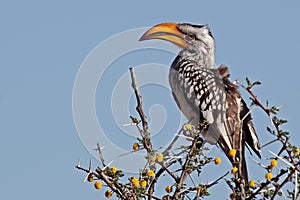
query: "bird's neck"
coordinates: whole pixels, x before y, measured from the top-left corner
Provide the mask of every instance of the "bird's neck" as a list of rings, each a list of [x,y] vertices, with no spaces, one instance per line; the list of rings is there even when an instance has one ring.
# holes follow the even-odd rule
[[[214,48],[208,48],[202,47],[204,48],[200,48],[194,49],[196,48],[190,49],[185,49],[180,52],[179,55],[185,59],[194,61],[198,63],[201,66],[208,68],[213,68],[215,67],[214,56]]]

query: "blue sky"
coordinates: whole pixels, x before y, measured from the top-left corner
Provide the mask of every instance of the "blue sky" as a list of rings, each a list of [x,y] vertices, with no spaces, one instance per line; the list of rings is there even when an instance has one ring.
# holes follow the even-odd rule
[[[300,144],[299,134],[299,99],[300,95],[299,72],[299,59],[300,33],[299,22],[300,16],[299,9],[300,3],[296,1],[285,2],[281,1],[254,1],[243,3],[239,1],[177,2],[107,1],[11,1],[1,2],[0,11],[1,30],[0,35],[0,71],[0,127],[1,137],[0,144],[1,166],[0,175],[1,199],[97,199],[101,198],[101,192],[95,191],[91,185],[82,183],[83,173],[75,170],[76,160],[81,159],[84,165],[92,156],[80,140],[74,123],[72,109],[72,92],[77,73],[86,56],[100,43],[109,37],[127,30],[152,26],[165,21],[209,24],[216,40],[216,65],[224,64],[229,65],[232,79],[243,80],[247,76],[254,80],[259,80],[264,84],[254,91],[262,101],[269,100],[270,104],[282,105],[280,116],[288,119],[289,123],[284,127],[292,133],[291,137],[295,144]],[[95,98],[99,103],[102,99],[105,105],[95,104],[97,115],[106,132],[111,132],[111,138],[119,138],[118,134],[123,134],[117,127],[122,124],[112,124],[109,113],[110,103],[107,99],[108,91],[128,70],[128,66],[153,62],[169,65],[174,58],[174,54],[164,52],[143,50],[123,56],[113,63],[98,86]],[[146,111],[154,104],[171,105],[165,109],[170,112],[174,106],[173,100],[167,89],[158,89],[143,87]],[[263,144],[270,139],[265,130],[265,126],[268,120],[261,111],[255,110],[253,115],[256,127]],[[117,144],[130,147],[133,142],[132,137],[120,136],[128,139],[128,143]],[[134,110],[135,102],[132,98],[129,103],[130,111]],[[116,43],[110,50],[121,48]],[[209,180],[210,176],[209,171],[203,180]],[[166,126],[171,127],[170,122],[166,121]],[[158,135],[159,140],[163,139],[163,135]],[[156,99],[163,99],[159,103]],[[176,111],[171,114],[177,116]],[[215,188],[215,195],[219,195]],[[229,192],[228,187],[224,191]]]

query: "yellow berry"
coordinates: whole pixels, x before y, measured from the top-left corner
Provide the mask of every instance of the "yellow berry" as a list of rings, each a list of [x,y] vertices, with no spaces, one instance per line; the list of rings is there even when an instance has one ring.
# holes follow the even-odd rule
[[[135,177],[131,177],[131,182],[134,187],[138,187],[139,185],[139,180]]]
[[[235,157],[236,155],[236,149],[230,149],[229,152],[229,156],[231,157]]]
[[[271,180],[273,177],[272,173],[268,172],[265,176],[265,177],[267,180]]]
[[[93,176],[88,176],[88,180],[87,178],[88,182],[93,182],[94,181]]]
[[[299,155],[299,148],[296,148],[294,151],[295,156],[296,155]]]
[[[140,186],[144,188],[147,186],[147,181],[145,180],[141,180],[140,182]]]
[[[138,151],[140,149],[140,145],[138,143],[134,143],[133,145],[133,149],[134,151]]]
[[[100,181],[96,181],[94,184],[94,187],[97,189],[101,189],[102,187],[102,183]]]
[[[172,191],[172,186],[166,186],[165,190],[167,193],[171,193]]]
[[[254,180],[250,180],[249,185],[251,187],[255,187],[255,183],[256,184]]]
[[[112,167],[110,171],[114,174],[119,170],[115,167]]]
[[[277,160],[272,160],[270,163],[270,167],[272,168],[276,167],[278,163]]]
[[[230,199],[232,200],[235,199],[236,196],[235,193],[231,193],[230,195]]]
[[[193,128],[192,126],[193,125],[187,124],[183,127],[185,127],[185,129],[190,131],[194,129]]]
[[[216,165],[219,165],[221,162],[221,158],[220,157],[216,157],[214,161]]]
[[[152,170],[148,170],[147,175],[150,177],[154,177],[155,175],[154,171]]]
[[[199,191],[201,191],[202,187],[198,185],[197,187],[196,185],[196,190]]]
[[[112,196],[113,192],[111,190],[107,190],[105,193],[105,195],[108,199],[109,198]]]
[[[238,168],[237,167],[233,167],[231,171],[233,175],[234,173],[234,175],[238,172]]]
[[[164,157],[163,158],[163,154],[157,154],[156,158],[157,162],[162,162]]]

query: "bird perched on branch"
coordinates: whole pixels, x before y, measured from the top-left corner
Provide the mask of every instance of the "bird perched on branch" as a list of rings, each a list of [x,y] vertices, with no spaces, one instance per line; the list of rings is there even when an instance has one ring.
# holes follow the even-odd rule
[[[168,41],[178,46],[182,49],[179,54],[172,63],[169,74],[169,80],[173,95],[176,102],[180,109],[192,124],[198,124],[205,121],[208,125],[203,136],[205,140],[211,144],[217,144],[225,153],[234,166],[238,165],[238,169],[239,177],[247,181],[248,179],[246,162],[244,156],[244,152],[246,143],[260,158],[260,144],[253,125],[251,116],[245,102],[241,97],[237,86],[228,80],[229,76],[228,68],[224,66],[215,69],[215,41],[207,25],[193,25],[186,23],[179,24],[171,23],[163,23],[153,27],[146,32],[139,40],[161,39]],[[230,149],[235,149],[237,152],[236,157],[229,154]]]

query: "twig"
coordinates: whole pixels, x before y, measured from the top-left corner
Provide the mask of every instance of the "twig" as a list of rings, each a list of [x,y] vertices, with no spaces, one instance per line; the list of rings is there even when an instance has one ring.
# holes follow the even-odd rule
[[[292,151],[287,148],[285,148],[288,140],[288,137],[287,140],[283,140],[282,137],[280,137],[282,130],[281,131],[280,126],[275,120],[273,116],[272,118],[272,114],[270,110],[262,104],[254,93],[253,94],[252,87],[246,87],[242,84],[240,82],[236,81],[238,85],[239,85],[243,88],[250,94],[253,99],[254,103],[257,105],[270,117],[271,121],[275,128],[277,132],[277,136],[279,141],[281,142],[283,146],[282,151],[279,152],[282,153],[284,149],[286,151],[292,164],[295,166],[297,171],[300,172],[300,167],[296,165],[296,162],[293,157],[292,152]]]
[[[263,109],[269,117],[270,115],[271,114],[269,109],[264,106],[258,99],[254,93],[252,92],[251,88],[247,87],[246,87],[241,83],[238,81],[236,81],[237,84],[243,88],[252,96],[255,103],[257,105]]]
[[[93,174],[93,175],[97,176],[97,174],[93,172],[89,169],[86,169],[80,166],[80,163],[79,163],[74,167],[80,170],[85,171],[87,173]]]
[[[84,171],[89,174],[91,174],[96,177],[103,180],[109,187],[123,199],[128,199],[127,195],[125,193],[122,188],[121,188],[119,184],[115,183],[112,183],[108,178],[99,167],[98,169],[97,167],[96,172],[91,171],[89,166],[89,169],[86,169],[80,166],[80,164],[77,164],[75,167],[80,170]]]
[[[279,140],[277,138],[261,146],[261,149]]]
[[[272,197],[271,200],[275,199],[275,197],[277,194],[281,189],[289,180],[295,171],[296,169],[295,167],[293,170],[289,172],[289,174],[281,184],[277,187],[276,188]],[[297,181],[296,179],[295,181]]]
[[[148,130],[148,125],[147,118],[144,112],[143,108],[142,99],[137,83],[135,74],[134,69],[132,66],[130,69],[129,67],[132,83],[132,87],[134,90],[137,102],[137,106],[136,109],[141,119],[143,128],[143,132],[140,128],[138,124],[138,122],[136,125],[141,135],[143,143],[144,148],[147,150],[148,154],[153,152],[151,143],[150,138],[150,134]],[[153,198],[154,189],[154,185],[151,186],[153,187],[149,187],[148,194],[148,198],[151,199]]]
[[[103,166],[105,167],[106,165],[105,166],[105,161],[102,153],[101,148],[99,143],[97,143],[97,148],[93,150],[95,150],[98,151],[99,157]]]
[[[156,174],[155,172],[155,177],[151,182],[149,185],[149,191],[153,191],[154,190],[154,186],[158,179],[168,168],[169,167],[175,163],[176,163],[176,160],[174,160],[170,162],[160,168]],[[151,196],[150,194],[149,199]],[[174,177],[176,176],[175,174]]]
[[[164,165],[166,164],[161,164],[162,168],[166,170],[165,171],[176,181],[178,180],[178,177],[168,168],[169,166],[170,168],[170,164],[168,167],[166,166]]]
[[[268,185],[271,183],[271,182],[267,180],[266,182],[262,183],[261,184],[259,188],[247,198],[245,199],[247,200],[251,200],[262,190]],[[272,178],[272,180],[277,180],[283,175],[289,172],[287,171],[289,170],[281,170],[281,171],[277,176]]]
[[[207,188],[209,188],[214,185],[218,183],[218,181],[219,181],[224,178],[230,173],[228,172],[226,173],[222,176],[217,179],[211,183],[207,185]]]
[[[232,185],[230,180],[225,179],[225,181],[229,187],[234,193],[235,191],[235,187]]]
[[[188,176],[188,172],[189,174],[187,167],[190,163],[192,155],[193,155],[194,151],[196,148],[197,138],[197,134],[194,138],[193,142],[187,155],[186,158],[184,165],[182,167],[182,172],[179,179],[175,182],[177,183],[176,189],[172,198],[173,199],[178,199],[180,192],[185,181]]]
[[[169,145],[162,153],[163,155],[167,155],[170,150],[171,150],[173,146],[176,142],[178,140],[179,136],[183,129],[183,127],[181,127],[181,128],[175,136],[172,141]]]
[[[137,105],[136,109],[140,116],[142,121],[144,134],[148,135],[148,124],[146,115],[144,113],[142,105],[142,98],[139,91],[139,88],[138,88],[135,74],[133,66],[132,68],[131,66],[130,71],[132,82],[132,87],[134,90],[136,97],[137,101]]]
[[[221,179],[225,178],[229,173],[228,171],[227,173],[226,173],[211,183],[210,183],[206,185],[201,185],[203,186],[207,189],[218,183]],[[194,191],[197,190],[197,186],[193,187],[192,187],[188,189],[181,193],[183,195],[184,195],[190,192],[190,191]],[[199,199],[200,195],[200,193],[201,192],[197,191],[197,194],[195,199]]]
[[[139,88],[138,88],[135,74],[133,66],[132,68],[131,66],[130,71],[132,82],[132,87],[134,90],[137,102],[137,106],[136,109],[141,119],[143,127],[143,131],[142,132],[138,124],[138,122],[136,125],[140,133],[143,140],[143,144],[148,153],[152,152],[152,146],[150,140],[150,134],[148,130],[148,124],[146,115],[144,114],[142,102],[142,98],[140,94]]]

